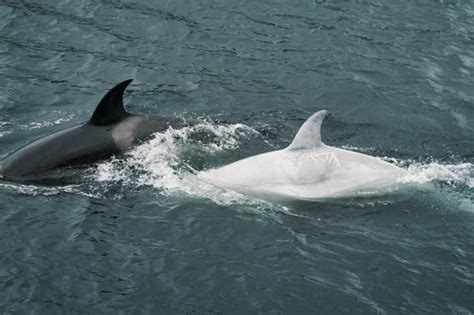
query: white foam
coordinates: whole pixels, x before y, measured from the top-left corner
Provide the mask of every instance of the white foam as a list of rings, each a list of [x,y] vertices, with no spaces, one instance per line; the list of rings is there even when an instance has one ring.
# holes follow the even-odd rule
[[[90,197],[97,198],[98,196],[92,194],[84,191],[79,185],[71,185],[54,187],[42,186],[38,186],[31,184],[23,184],[4,182],[0,182],[0,189],[11,190],[24,195],[37,196],[48,196],[59,195],[63,193],[71,193]]]
[[[445,163],[440,161],[432,160],[424,162],[418,162],[410,159],[404,160],[387,157],[380,157],[380,158],[406,170],[406,174],[400,180],[401,183],[410,184],[408,183],[421,184],[438,181],[445,182],[449,184],[464,184],[470,188],[474,188],[474,164],[466,162],[456,163]]]
[[[4,121],[0,121],[0,138],[12,132],[9,130],[2,130],[4,127],[10,125],[10,122]]]
[[[21,125],[19,125],[20,128],[25,129],[31,130],[34,129],[39,129],[52,126],[61,124],[65,122],[71,121],[74,117],[73,113],[68,115],[51,121],[33,122],[27,124]]]
[[[462,184],[466,185],[470,188],[474,188],[474,165],[470,163],[450,164],[444,164],[437,162],[433,162],[426,164],[418,163],[414,163],[408,166],[406,175],[399,180],[403,183],[411,183],[422,184],[435,181],[439,181],[446,182],[450,184]]]
[[[154,138],[147,142],[138,146],[121,158],[115,158],[99,164],[94,178],[99,181],[123,181],[125,185],[142,186],[151,186],[159,190],[163,195],[182,195],[210,199],[219,204],[227,205],[236,203],[249,204],[257,204],[261,202],[238,193],[217,188],[199,179],[195,174],[197,173],[181,154],[184,149],[191,143],[195,146],[191,149],[203,151],[210,155],[220,151],[236,149],[242,139],[246,139],[259,134],[253,129],[242,124],[218,125],[204,122],[197,125],[176,130],[171,128],[164,132],[155,134]],[[188,141],[193,134],[204,132],[214,135],[215,140],[208,143]]]

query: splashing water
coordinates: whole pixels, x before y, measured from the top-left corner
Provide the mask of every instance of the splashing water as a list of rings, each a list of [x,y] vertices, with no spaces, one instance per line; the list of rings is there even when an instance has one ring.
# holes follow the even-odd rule
[[[406,176],[401,181],[405,183],[419,183],[421,184],[434,181],[443,181],[452,184],[458,183],[467,185],[470,188],[474,188],[474,167],[471,163],[451,164],[443,164],[436,162],[431,162],[433,163],[425,164],[417,163],[409,165]]]
[[[95,176],[95,180],[115,182],[121,181],[127,185],[142,186],[150,186],[160,190],[163,195],[183,195],[192,197],[207,198],[212,200],[218,204],[227,205],[235,203],[261,205],[260,201],[253,200],[239,193],[217,188],[195,177],[196,172],[190,161],[182,157],[182,153],[190,146],[192,150],[212,154],[227,150],[233,150],[239,147],[241,139],[248,139],[259,134],[256,130],[242,124],[224,125],[216,125],[209,123],[201,123],[197,125],[176,130],[171,128],[162,133],[157,133],[154,138],[130,151],[122,158],[115,158],[99,164]],[[198,133],[205,133],[211,135],[213,140],[209,142],[201,141],[193,141],[193,136]]]
[[[416,162],[413,160],[399,160],[387,157],[381,157],[381,159],[392,163],[406,170],[406,174],[400,180],[401,183],[408,184],[423,184],[436,181],[445,182],[452,185],[460,184],[465,185],[470,188],[474,188],[474,165],[468,162],[456,164],[444,163],[437,161],[430,161],[426,163]]]

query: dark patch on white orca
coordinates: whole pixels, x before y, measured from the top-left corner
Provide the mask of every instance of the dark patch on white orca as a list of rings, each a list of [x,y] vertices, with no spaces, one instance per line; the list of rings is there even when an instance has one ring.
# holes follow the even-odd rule
[[[132,114],[127,112],[124,107],[123,96],[125,90],[132,80],[126,80],[113,87],[100,101],[89,121],[69,128],[57,131],[36,140],[15,151],[2,160],[0,166],[0,173],[2,179],[23,181],[34,180],[43,177],[53,170],[64,167],[81,165],[98,161],[119,153],[144,140],[154,133],[164,131],[171,127],[177,129],[194,124],[179,118],[174,118]]]

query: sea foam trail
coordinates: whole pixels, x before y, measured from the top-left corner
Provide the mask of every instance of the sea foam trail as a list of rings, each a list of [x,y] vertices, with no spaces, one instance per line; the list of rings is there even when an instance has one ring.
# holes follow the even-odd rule
[[[197,125],[176,130],[171,128],[164,132],[155,134],[154,138],[130,151],[121,158],[115,158],[99,164],[94,178],[99,181],[122,181],[125,185],[140,186],[151,186],[159,190],[163,195],[182,195],[210,199],[219,204],[225,205],[238,203],[245,204],[258,204],[258,202],[236,192],[220,189],[200,180],[195,176],[197,172],[193,167],[191,162],[184,156],[183,152],[198,151],[203,154],[210,155],[223,151],[235,150],[239,147],[241,140],[256,136],[258,132],[251,128],[242,124],[218,125],[204,122]],[[212,141],[192,141],[193,136],[202,133],[208,134]]]
[[[407,175],[401,180],[406,183],[424,183],[434,181],[444,181],[450,183],[461,183],[466,185],[470,188],[474,188],[474,167],[472,163],[450,164],[443,164],[436,162],[426,164],[416,163],[409,166],[407,170]]]
[[[449,184],[463,184],[470,188],[474,188],[474,165],[468,162],[455,164],[449,163],[445,163],[438,161],[431,161],[426,163],[418,162],[411,160],[398,160],[393,158],[383,157],[381,158],[385,160],[405,169],[406,173],[400,180],[401,183],[410,184],[410,183],[417,184],[422,184],[437,181],[445,182]]]

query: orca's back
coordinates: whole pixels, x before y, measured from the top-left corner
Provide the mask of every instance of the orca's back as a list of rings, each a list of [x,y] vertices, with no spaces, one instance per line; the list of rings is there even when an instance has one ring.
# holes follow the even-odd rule
[[[99,127],[84,124],[58,131],[36,140],[12,153],[1,161],[1,174],[3,178],[11,179],[35,176],[55,168],[92,162],[107,157],[116,152],[116,146],[112,140],[109,132]]]

